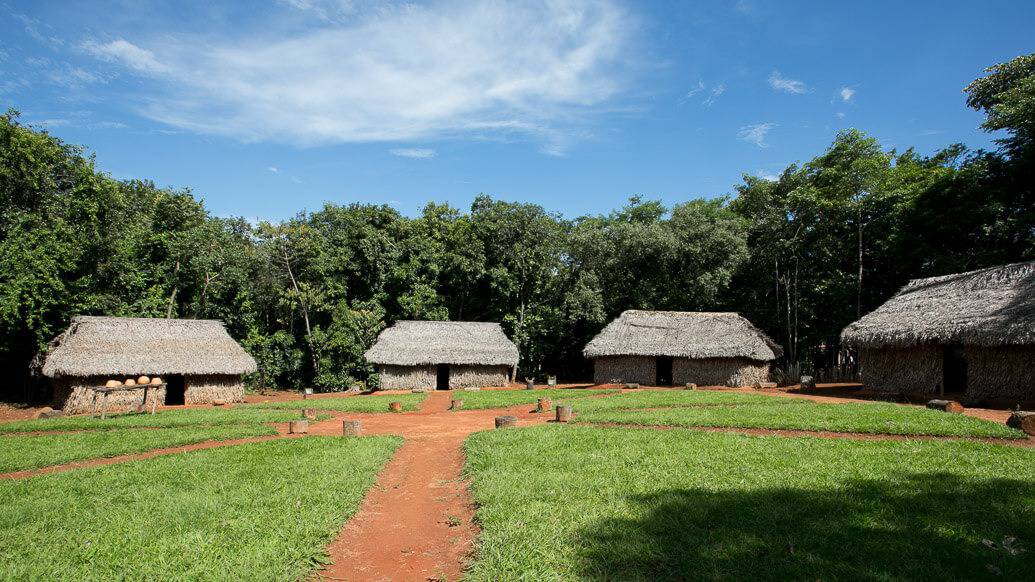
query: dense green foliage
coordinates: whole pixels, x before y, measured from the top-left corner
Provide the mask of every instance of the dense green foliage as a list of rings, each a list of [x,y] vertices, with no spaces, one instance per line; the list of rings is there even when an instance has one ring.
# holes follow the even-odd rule
[[[468,580],[957,580],[1026,578],[1035,566],[1031,509],[1035,502],[1035,451],[973,442],[855,441],[844,439],[761,437],[676,430],[605,429],[556,425],[476,433],[467,440],[466,453],[481,533]]]
[[[150,429],[87,431],[67,434],[0,436],[0,472],[8,472],[33,469],[87,459],[110,457],[213,440],[225,440],[272,435],[278,434],[274,427],[260,424],[245,425],[199,426],[167,429]]]
[[[740,311],[784,345],[789,363],[828,367],[842,326],[879,304],[910,279],[1035,258],[1035,148],[1032,144],[1035,55],[997,66],[969,87],[969,105],[987,114],[986,129],[1007,132],[1002,152],[971,152],[956,144],[931,155],[883,150],[876,140],[854,130],[841,133],[827,151],[808,162],[790,165],[775,181],[746,175],[729,197],[689,200],[670,208],[638,196],[611,214],[566,219],[535,205],[478,197],[468,211],[433,202],[412,219],[385,205],[330,205],[275,224],[211,217],[189,191],[164,190],[147,181],[117,181],[99,171],[83,150],[20,123],[14,111],[0,117],[0,362],[5,374],[3,397],[29,398],[29,363],[76,314],[220,318],[260,364],[250,384],[339,390],[357,381],[377,382],[362,355],[381,329],[399,319],[500,321],[522,351],[518,376],[553,374],[577,380],[589,375],[580,349],[609,320],[627,308]]]
[[[326,558],[326,545],[336,536],[344,522],[355,512],[378,472],[402,442],[398,437],[318,437],[312,436],[163,456],[149,460],[0,482],[4,511],[0,512],[0,564],[5,578],[20,580],[184,579],[201,580],[298,580],[307,578]]]

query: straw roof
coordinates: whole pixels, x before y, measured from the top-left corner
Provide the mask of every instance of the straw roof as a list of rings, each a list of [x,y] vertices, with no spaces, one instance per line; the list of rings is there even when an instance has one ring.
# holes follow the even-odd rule
[[[760,361],[770,361],[782,355],[782,348],[738,313],[720,312],[683,312],[627,310],[605,327],[585,348],[583,353],[588,358],[625,355],[685,357],[697,359],[710,358],[745,358]]]
[[[81,316],[73,318],[69,329],[56,339],[43,365],[43,374],[50,377],[63,376],[78,377],[100,375],[177,374],[191,375],[222,374],[234,375],[254,372],[257,368],[255,360],[229,335],[221,321],[173,319]]]
[[[846,344],[859,347],[905,347],[924,344],[957,344],[986,346],[1035,344],[1035,262],[1025,262],[932,278],[912,280],[882,306],[845,328],[841,337]]]
[[[519,358],[517,346],[507,338],[499,324],[495,323],[436,321],[399,321],[393,326],[382,331],[374,345],[364,354],[371,363],[387,365],[470,364],[516,366]]]

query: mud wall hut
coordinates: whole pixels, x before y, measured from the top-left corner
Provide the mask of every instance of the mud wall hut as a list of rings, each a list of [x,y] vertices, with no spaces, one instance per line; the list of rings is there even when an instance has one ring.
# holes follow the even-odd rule
[[[943,393],[961,395],[972,401],[988,400],[1035,401],[1035,262],[1026,262],[937,277],[913,280],[879,308],[846,327],[841,336],[844,344],[858,349],[863,384],[882,392],[920,396]]]
[[[54,340],[42,368],[43,375],[51,379],[54,407],[71,414],[90,411],[93,394],[87,387],[104,386],[108,380],[121,380],[142,375],[161,377],[164,386],[148,389],[148,406],[153,398],[160,404],[196,404],[216,401],[237,402],[243,400],[244,390],[242,375],[256,371],[256,361],[228,334],[221,321],[173,319],[81,316],[73,318],[69,328]],[[109,398],[109,410],[123,410],[139,405],[141,394],[133,392],[114,392]]]
[[[652,311],[628,310],[606,326],[584,349],[584,356],[594,361],[594,382],[599,384],[617,382],[632,382],[648,385],[680,385],[692,382],[701,385],[745,386],[768,381],[770,362],[782,355],[782,348],[738,313]]]
[[[408,389],[421,391],[438,389],[477,388],[485,386],[504,386],[508,383],[511,371],[517,365],[519,357],[516,345],[510,341],[498,323],[438,321],[401,321],[382,331],[374,344],[365,354],[368,361],[377,365],[381,389]]]

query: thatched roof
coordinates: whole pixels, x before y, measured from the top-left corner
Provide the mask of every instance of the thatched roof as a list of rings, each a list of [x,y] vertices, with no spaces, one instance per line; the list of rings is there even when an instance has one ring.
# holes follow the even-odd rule
[[[585,348],[583,353],[588,358],[623,355],[666,356],[701,359],[706,358],[745,358],[760,361],[770,361],[782,355],[782,348],[738,313],[650,311],[627,310],[605,327]]]
[[[186,375],[227,374],[234,375],[254,372],[257,368],[255,360],[229,335],[221,321],[174,319],[81,316],[73,318],[69,329],[56,339],[43,365],[43,374],[50,377],[63,376],[95,376],[182,374]]]
[[[399,321],[393,326],[382,331],[374,344],[365,354],[367,360],[373,363],[387,365],[470,364],[516,366],[519,358],[517,346],[507,338],[499,324],[495,323],[436,321]]]
[[[1035,261],[989,268],[957,274],[911,281],[883,305],[844,329],[841,337],[846,344],[859,347],[905,347],[923,344],[956,344],[990,346],[1003,345],[1035,345]]]

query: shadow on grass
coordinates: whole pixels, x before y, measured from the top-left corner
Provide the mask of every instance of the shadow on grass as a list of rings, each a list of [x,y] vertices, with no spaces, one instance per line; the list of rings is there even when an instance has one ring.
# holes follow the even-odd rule
[[[907,579],[1023,579],[1035,571],[1035,484],[1016,480],[974,480],[948,474],[918,474],[884,481],[853,480],[834,490],[776,488],[748,491],[669,490],[632,497],[631,517],[600,520],[579,536],[582,543],[580,572],[585,578],[623,580],[747,579],[872,580]]]

